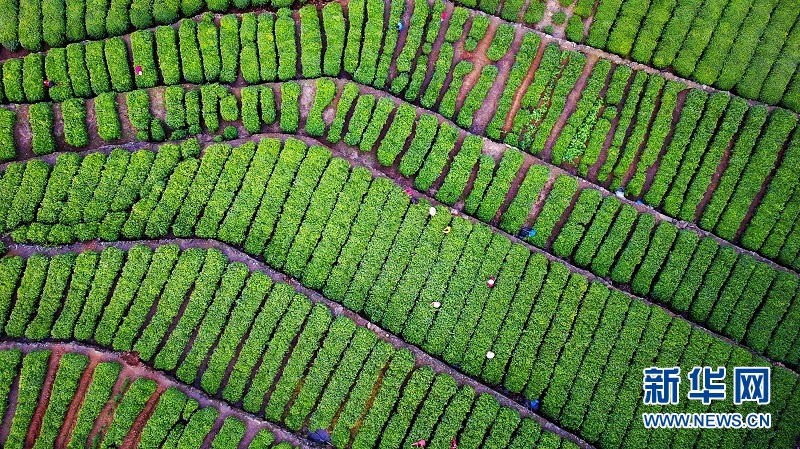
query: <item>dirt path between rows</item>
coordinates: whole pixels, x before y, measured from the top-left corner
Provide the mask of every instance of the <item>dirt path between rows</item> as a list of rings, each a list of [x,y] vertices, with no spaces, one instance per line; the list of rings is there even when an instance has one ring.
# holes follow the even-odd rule
[[[395,347],[408,349],[415,357],[418,365],[428,365],[437,373],[446,373],[451,376],[461,385],[470,385],[478,394],[485,393],[491,394],[497,398],[501,405],[514,409],[523,417],[529,417],[537,420],[542,427],[576,443],[582,448],[590,448],[594,447],[578,437],[562,429],[542,416],[534,413],[510,397],[463,374],[440,360],[429,355],[416,346],[409,344],[358,314],[351,311],[340,304],[326,298],[316,291],[306,288],[297,280],[268,266],[263,262],[219,241],[208,239],[168,239],[148,241],[131,241],[108,243],[82,243],[54,248],[43,248],[39,249],[25,245],[14,245],[10,254],[17,255],[29,254],[36,252],[51,255],[60,253],[85,251],[87,246],[93,250],[112,247],[127,251],[134,245],[145,245],[152,248],[168,244],[176,244],[183,250],[194,247],[213,248],[220,251],[232,262],[240,262],[248,266],[251,271],[260,271],[268,275],[273,281],[288,284],[298,292],[306,296],[313,302],[322,304],[328,307],[334,316],[347,316],[359,326],[373,331],[380,338]],[[140,376],[160,376],[159,384],[167,386],[183,384],[157,371],[152,370],[143,363],[138,363],[133,372]],[[193,387],[183,387],[192,389],[186,394],[195,398],[208,396]],[[208,399],[218,406],[222,406],[222,401]],[[117,360],[122,358],[115,353],[111,353]],[[66,345],[80,347],[76,343]],[[5,343],[0,343],[2,349]]]
[[[360,165],[369,167],[376,174],[387,176],[404,187],[413,187],[413,181],[402,177],[397,170],[379,165],[375,152],[362,152],[356,148],[351,148],[343,142],[332,144],[310,137],[312,143],[333,148],[336,154]],[[702,229],[695,223],[686,222],[666,215],[655,209],[626,198],[619,198],[622,202],[635,207],[638,211],[652,214],[660,221],[666,220],[682,228],[693,230],[701,235],[714,238],[721,244],[731,245],[729,241],[723,239],[708,231]],[[277,123],[262,127],[263,134],[249,135],[240,122],[236,122],[241,138],[227,143],[235,145],[261,137],[268,137],[275,133],[282,133]],[[108,153],[115,148],[121,148],[131,151],[144,148],[156,150],[160,144],[135,141],[119,145],[111,145],[82,151],[78,154],[85,154],[97,151]],[[301,117],[306,117],[311,106],[308,93],[316,89],[316,82],[312,80],[300,81],[302,90]],[[505,150],[512,147],[484,138],[484,154],[491,154],[498,161]],[[544,165],[557,175],[570,173],[565,170],[528,153],[522,152],[528,164],[536,163]],[[759,261],[768,264],[774,268],[795,273],[794,271],[756,253],[734,245],[738,252],[749,254]],[[391,98],[396,104],[400,104],[403,100],[376,89],[365,86],[360,86],[361,93]],[[435,115],[440,122],[445,122],[456,128],[463,137],[467,132],[460,128],[453,122],[440,115],[416,106],[418,111]],[[612,194],[607,188],[577,176],[577,180],[588,182],[587,186],[598,189],[605,196]],[[203,134],[198,137],[203,146],[213,143],[213,135]],[[36,158],[53,164],[60,153],[54,153]],[[340,93],[343,85],[349,81],[344,79],[334,78]],[[302,128],[298,134],[291,136],[303,139],[308,137]],[[601,166],[603,162],[604,149],[593,169]],[[607,138],[607,146],[614,133],[613,126]],[[331,117],[333,106],[326,108],[327,117]],[[428,194],[433,197],[437,191],[429,188]],[[281,83],[266,83],[265,86],[275,86]],[[623,98],[618,107],[622,108],[626,100]],[[1,171],[10,163],[0,164]],[[493,152],[488,148],[495,148],[499,151]],[[231,91],[238,95],[238,88]],[[278,134],[284,138],[290,135]],[[154,88],[161,91],[165,88]],[[470,181],[467,190],[472,186]],[[402,157],[402,151],[397,160]],[[496,219],[492,224],[497,224]]]

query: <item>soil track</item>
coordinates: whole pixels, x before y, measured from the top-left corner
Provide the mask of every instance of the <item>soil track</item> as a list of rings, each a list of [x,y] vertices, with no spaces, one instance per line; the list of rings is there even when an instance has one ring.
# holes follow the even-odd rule
[[[275,137],[284,140],[291,137],[302,140],[309,145],[321,145],[330,148],[335,156],[344,158],[353,164],[369,169],[373,176],[388,177],[401,186],[414,190],[413,181],[402,178],[394,167],[384,167],[378,163],[375,152],[363,152],[342,142],[331,144],[303,134],[292,135],[282,134],[275,123],[267,128],[277,132],[248,136],[229,143],[236,145],[252,140],[268,137]],[[522,243],[532,250],[543,254],[550,260],[567,264],[571,270],[582,274],[591,280],[596,280],[614,288],[624,291],[633,296],[628,285],[614,283],[609,279],[601,278],[587,270],[574,266],[567,260],[557,257],[546,251],[530,245],[499,229],[496,225],[499,220],[496,216],[493,222],[488,223],[494,231],[505,235],[513,241]],[[689,229],[697,233],[702,237],[711,237],[721,244],[730,245],[730,243],[705,230],[700,229],[696,224],[678,220],[663,214],[643,204],[639,204],[626,198],[617,198],[623,203],[629,204],[641,213],[649,213],[655,216],[658,221],[667,221],[683,229]],[[549,168],[553,179],[568,172],[551,164],[542,161],[528,153],[524,153],[524,166],[529,166],[534,163],[543,164]],[[739,253],[749,254],[757,260],[779,270],[794,272],[756,253],[739,247],[735,247]],[[484,138],[486,152],[498,159],[508,146],[492,142]],[[592,187],[600,190],[604,196],[612,195],[610,191],[582,179],[578,178],[580,188]],[[459,202],[449,209],[474,222],[479,221],[463,213],[463,202]],[[544,202],[540,200],[536,202],[531,210],[527,224],[531,224]],[[440,204],[434,198],[435,190],[430,188],[428,192],[419,192],[418,196],[426,198],[433,204]],[[211,136],[202,135],[202,142],[205,146],[213,142]],[[650,304],[660,307],[673,315],[677,315],[661,304],[654,303],[644,300]],[[558,233],[566,218],[565,214],[554,231],[554,235]],[[134,145],[126,146],[130,149],[143,146],[156,147],[150,144]],[[362,92],[373,93],[380,92],[370,88],[362,88]],[[514,183],[521,183],[523,176],[516,176]],[[53,160],[56,155],[49,155],[43,158]],[[336,80],[340,87],[346,81]],[[442,117],[438,116],[440,121],[448,121]],[[504,202],[502,209],[508,207]],[[680,315],[690,321],[688,316]],[[396,102],[400,99],[393,98]]]
[[[578,437],[560,428],[540,415],[534,413],[515,400],[498,390],[485,385],[461,373],[440,360],[429,355],[419,348],[408,343],[341,305],[326,298],[316,291],[306,288],[297,280],[268,266],[263,262],[219,241],[202,239],[174,239],[114,242],[110,243],[90,242],[50,248],[38,248],[25,245],[14,245],[10,253],[14,255],[29,255],[36,252],[51,255],[69,252],[81,252],[88,249],[95,250],[111,247],[126,250],[137,244],[145,245],[152,248],[168,244],[176,244],[183,250],[190,248],[213,248],[219,250],[232,262],[240,262],[248,266],[251,271],[260,271],[266,274],[276,282],[286,283],[315,303],[320,303],[328,307],[334,316],[345,316],[353,320],[357,325],[372,330],[380,338],[395,347],[408,349],[416,358],[417,366],[428,365],[437,373],[446,373],[453,377],[460,385],[469,385],[478,393],[488,393],[496,397],[501,405],[514,409],[523,417],[529,417],[537,420],[542,427],[574,442],[584,449],[593,447]],[[154,370],[143,363],[132,365],[121,354],[73,343],[64,343],[69,348],[84,348],[84,353],[97,352],[108,353],[116,360],[125,362],[136,376],[160,376],[159,384],[165,387],[184,384],[161,372]],[[209,397],[194,387],[189,387],[190,391],[185,392],[192,398],[206,398],[210,403],[221,406],[223,402]],[[27,344],[33,346],[61,345],[62,343],[36,343],[0,342],[0,349],[7,345]],[[252,417],[249,413],[241,413],[245,416]]]

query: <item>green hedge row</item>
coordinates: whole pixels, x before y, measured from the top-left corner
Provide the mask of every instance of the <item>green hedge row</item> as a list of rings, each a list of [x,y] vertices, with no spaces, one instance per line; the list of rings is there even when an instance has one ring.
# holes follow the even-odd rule
[[[0,111],[0,160],[5,161],[11,160],[16,158],[16,148],[14,134],[14,128],[17,120],[15,111],[3,108]]]
[[[516,176],[524,160],[524,156],[518,151],[511,150],[504,153],[496,172],[491,178],[491,182],[487,184],[485,192],[480,189],[474,188],[473,191],[477,195],[481,194],[475,214],[481,221],[490,222],[497,213],[505,198],[513,180]]]
[[[534,236],[526,238],[526,240],[538,247],[545,247],[555,227],[569,205],[570,205],[578,187],[577,181],[573,177],[562,175],[556,179],[536,219],[533,224],[533,229],[537,231]]]
[[[646,86],[634,119],[634,123],[626,139],[624,146],[621,147],[617,162],[611,173],[613,177],[610,187],[613,191],[617,189],[623,184],[623,179],[630,167],[633,163],[637,154],[644,143],[651,117],[655,111],[656,99],[660,94],[666,80],[660,76],[650,76],[647,81]]]
[[[664,198],[663,209],[672,216],[677,216],[684,199],[684,194],[700,163],[701,158],[707,151],[708,146],[720,120],[728,105],[729,97],[723,94],[712,94],[708,99],[702,118],[698,123],[692,135],[691,141],[681,159],[680,166],[671,182],[670,190]]]
[[[738,341],[756,341],[755,348],[760,354],[768,350],[764,342],[770,339],[784,348],[792,337],[785,331],[773,333],[777,325],[776,317],[785,315],[793,301],[797,278],[777,271],[747,255],[738,255],[732,247],[721,247],[711,238],[700,239],[698,233],[678,230],[667,221],[656,225],[653,216],[647,213],[638,214],[632,207],[626,205],[620,210],[618,201],[612,197],[603,198],[598,190],[583,189],[566,221],[553,238],[553,251],[561,257],[572,257],[576,265],[589,267],[595,274],[605,277],[610,274],[613,281],[620,284],[629,284],[636,295],[653,297],[681,313],[689,311],[691,317]],[[724,280],[738,256],[740,273],[729,278],[727,287],[722,289]],[[791,293],[781,289],[781,284],[769,285],[776,273],[779,278],[786,275],[783,285],[791,286]],[[549,211],[548,207],[553,195],[548,195],[539,217]],[[763,276],[759,278],[748,278],[754,269]],[[534,239],[540,237],[538,219],[532,227],[538,231]],[[747,323],[764,323],[763,328],[756,329]],[[539,244],[548,241],[545,233]],[[559,211],[571,203],[569,198]]]
[[[21,351],[17,349],[0,350],[0,371],[2,371],[2,382],[0,385],[0,409],[4,414],[8,411],[10,394],[13,381],[19,372],[19,367],[22,356]]]
[[[778,153],[797,123],[797,117],[793,114],[778,108],[771,116],[751,155],[748,159],[747,164],[741,173],[741,178],[733,193],[727,201],[727,205],[715,227],[715,232],[722,237],[729,240],[733,239],[748,210],[776,162]],[[781,166],[787,167],[782,170],[792,170],[791,165],[794,159],[794,149],[790,149],[781,162]],[[772,198],[763,198],[767,200]],[[750,243],[746,241],[742,243]]]
[[[731,3],[720,0],[711,1],[687,0],[666,2],[602,0],[596,8],[587,39],[588,44],[646,64],[650,63],[659,68],[671,68],[680,76],[725,90],[735,89],[738,94],[750,99],[759,99],[775,105],[784,100],[787,107],[796,108],[786,87],[794,69],[784,64],[793,53],[798,41],[793,26],[798,12],[782,2],[772,1],[758,3],[749,1]],[[579,42],[583,39],[583,33],[577,32],[567,38]]]
[[[678,94],[684,87],[682,84],[668,80],[661,96],[661,104],[649,132],[649,136],[643,149],[636,167],[636,172],[626,186],[626,192],[631,196],[640,196],[646,177],[646,173],[656,162],[663,147],[671,127],[673,112],[676,106]],[[727,136],[729,140],[731,136]]]
[[[498,27],[490,45],[486,52],[486,55],[490,61],[495,62],[502,58],[509,50],[514,37],[515,28],[509,24],[500,24]]]
[[[109,178],[112,179],[114,178]]]
[[[411,282],[411,278],[404,283],[402,274],[408,271],[406,267],[417,266],[424,267],[424,263],[413,263],[419,258],[414,255],[413,250],[408,250],[405,241],[410,242],[411,248],[416,248],[420,245],[433,244],[436,240],[429,240],[442,232],[436,232],[437,226],[443,226],[448,221],[432,223],[430,226],[419,226],[420,222],[418,217],[426,219],[427,213],[427,207],[411,207],[413,214],[405,218],[400,218],[404,213],[405,207],[397,208],[386,209],[386,220],[397,220],[398,226],[392,229],[397,229],[397,241],[405,243],[393,248],[391,243],[395,240],[391,234],[384,234],[383,231],[388,229],[380,226],[381,232],[378,241],[387,241],[386,246],[384,250],[379,250],[371,247],[366,249],[367,256],[364,260],[374,260],[378,263],[377,267],[384,266],[386,271],[382,273],[380,267],[375,272],[375,266],[370,264],[363,267],[363,270],[368,270],[376,273],[375,293],[374,298],[387,298],[386,306],[382,306],[377,303],[371,305],[375,311],[384,310],[383,316],[388,317],[396,316],[408,307],[405,297],[393,296],[393,289],[388,290],[383,286],[406,285],[412,286],[417,283]],[[457,281],[458,277],[466,275],[468,279],[473,279],[468,285],[475,285],[471,287],[468,286],[466,291],[462,290],[465,300],[464,304],[465,310],[469,312],[462,317],[456,316],[455,321],[451,321],[454,330],[459,336],[468,329],[472,329],[477,325],[488,330],[487,335],[492,335],[491,330],[493,326],[490,320],[483,324],[484,320],[482,312],[475,313],[476,310],[483,310],[483,304],[491,304],[495,299],[500,305],[506,301],[511,301],[510,304],[515,304],[503,286],[507,282],[511,285],[517,285],[519,277],[523,271],[519,270],[515,281],[509,278],[511,271],[506,277],[502,273],[501,266],[508,248],[508,243],[498,236],[492,244],[491,249],[488,254],[495,255],[483,263],[478,263],[479,266],[473,274],[466,273],[467,267],[458,270],[462,273],[453,278],[453,281]],[[142,343],[133,346],[143,350],[140,353],[147,357],[149,344],[144,343],[151,341],[160,341],[163,337],[164,327],[159,324],[168,321],[173,322],[175,315],[180,310],[175,305],[174,298],[182,298],[188,291],[189,287],[197,275],[195,274],[185,274],[180,277],[180,283],[177,279],[168,283],[166,289],[166,293],[161,295],[161,299],[159,299],[159,305],[156,310],[156,314],[151,321],[152,327],[144,328]],[[547,336],[547,329],[530,330],[530,335],[524,337],[524,342],[520,347],[524,348],[529,357],[531,352],[536,353],[540,343],[551,342],[546,344],[553,344],[559,341],[561,337],[554,333],[552,337]],[[462,344],[465,350],[469,347],[471,338],[468,339],[455,339],[451,344],[442,350],[448,359],[455,360],[458,354],[474,354],[468,357],[474,357],[480,352],[475,349],[472,352],[460,350]],[[639,253],[637,249],[633,248],[634,246],[638,247],[640,239],[635,236],[629,244],[633,249],[625,249],[626,252],[631,254],[630,260],[636,259],[635,254],[642,254],[641,258],[648,266],[654,263],[657,265],[658,258],[655,256],[648,257],[645,253]],[[184,267],[180,270],[190,269],[190,272],[197,273],[201,267],[200,258],[191,258],[187,257],[185,262],[178,262],[178,267]],[[351,284],[355,288],[364,282],[368,285],[372,285],[366,272],[357,267],[353,267],[355,281]],[[552,313],[557,313],[558,308],[552,305],[543,302],[536,313],[540,316],[545,317]],[[306,179],[316,185],[319,174],[312,174],[309,170],[301,169],[296,172],[302,179]],[[490,291],[485,284],[485,278],[491,275],[498,275],[498,284],[495,291]],[[521,362],[524,354],[511,356],[511,366],[516,370],[522,370]],[[285,225],[280,224],[284,219],[283,214],[273,220],[278,220],[278,224],[269,226],[278,229],[289,224],[292,219],[287,215],[287,220]],[[355,241],[364,242],[363,245],[367,245],[368,240],[359,235],[350,235],[350,237],[344,237],[345,240],[351,238]],[[291,200],[292,204],[298,204],[286,210],[305,209],[304,202],[295,203],[295,200]],[[377,212],[381,209],[376,207],[376,220],[369,226],[363,228],[365,231],[374,231],[377,220]],[[444,312],[452,307],[449,303],[442,303],[446,305],[446,309],[441,310],[438,315],[436,321],[445,316]],[[274,372],[271,367],[265,367],[264,375],[266,379],[271,378],[270,372]],[[450,220],[445,211],[440,210],[435,217],[442,217]],[[514,378],[520,378],[523,373],[529,373],[529,367],[522,371],[515,371],[521,374],[515,374]],[[220,332],[212,329],[223,329],[217,325],[211,326],[210,323],[208,329],[212,330],[211,334]],[[254,396],[248,401],[253,405],[258,398],[258,394],[253,392]],[[431,329],[439,329],[443,326],[445,326],[444,322],[437,325],[435,321]],[[566,286],[569,271],[565,269],[567,275],[562,277]],[[485,343],[480,343],[476,339],[474,348],[478,348]],[[452,288],[458,288],[462,289],[465,287],[453,283]],[[279,353],[271,354],[268,360],[273,360]],[[561,288],[556,285],[551,285],[557,292],[561,291]],[[225,315],[224,313],[215,312],[208,316]],[[379,253],[383,255],[378,259],[374,259],[372,254],[378,255]],[[551,297],[550,289],[547,293],[543,293],[544,297]],[[403,197],[402,192],[396,191],[399,199]],[[293,171],[289,182],[293,182],[295,176]],[[171,195],[168,192],[173,190],[167,187],[165,194]],[[508,264],[507,270],[511,270],[513,266]],[[357,300],[357,296],[349,296],[353,300]],[[420,304],[418,305],[425,308],[428,304]],[[203,352],[203,348],[200,348],[195,351]],[[526,381],[522,383],[522,388],[525,388]],[[181,165],[177,165],[179,173],[181,169]],[[349,286],[351,282],[345,282],[344,285]],[[533,392],[538,387],[531,386]],[[454,310],[461,310],[461,308],[453,304],[457,308]],[[385,201],[379,200],[379,204],[385,203]],[[350,249],[341,253],[350,253]],[[351,295],[357,294],[359,292],[353,291]],[[221,301],[219,307],[225,307]],[[557,332],[563,332],[560,326]],[[343,229],[336,229],[340,234]],[[628,236],[626,231],[623,241]],[[355,222],[354,227],[358,225],[359,221]],[[348,229],[343,231],[352,234]],[[348,245],[342,240],[340,240],[345,246]],[[373,236],[373,232],[369,232],[369,236]],[[268,188],[272,181],[271,179],[268,183]],[[398,274],[392,274],[396,269]],[[341,285],[341,283],[330,284],[333,285]],[[394,249],[387,252],[385,249]],[[278,196],[270,196],[270,198],[275,198]],[[491,319],[487,314],[486,319]],[[293,196],[289,194],[289,200]],[[419,246],[420,250],[425,246]],[[738,317],[736,321],[742,321]],[[192,360],[196,359],[192,354]],[[383,224],[388,226],[388,222]],[[419,253],[421,258],[423,253]],[[624,274],[620,272],[620,277]],[[519,306],[524,306],[521,302]],[[668,262],[667,265],[673,265]],[[259,400],[262,405],[263,401]],[[302,167],[303,164],[298,163]],[[402,250],[398,249],[402,246]],[[483,254],[482,250],[479,254]],[[392,273],[388,272],[392,269]]]
[[[302,321],[281,319],[273,338],[283,338],[286,343],[295,346],[270,398],[265,413],[270,413],[270,404],[283,404],[275,419],[302,422],[311,414],[318,416],[326,411],[320,406],[314,412],[313,399],[344,397],[349,386],[356,385],[334,430],[334,435],[343,436],[338,430],[352,425],[350,416],[360,416],[373,391],[371,387],[380,369],[394,350],[381,343],[382,351],[373,351],[373,357],[364,361],[376,342],[375,334],[342,317],[332,321],[325,306],[317,305],[301,331]],[[374,441],[386,421],[393,431],[384,434],[397,439],[433,436],[434,426],[440,415],[451,416],[450,430],[436,430],[440,440],[445,432],[455,432],[464,425],[466,442],[500,445],[508,444],[513,431],[521,422],[515,411],[498,407],[496,401],[487,396],[480,396],[473,410],[470,406],[476,396],[472,389],[464,388],[456,395],[456,383],[449,375],[439,376],[435,382],[429,368],[414,370],[403,394],[399,394],[400,387],[413,367],[413,358],[408,352],[400,351],[395,354],[371,408],[366,411],[366,422],[355,436],[355,443]],[[211,428],[216,411],[205,409],[186,415],[190,402],[178,389],[170,388],[160,395],[157,406],[145,425],[142,436],[142,445],[158,445],[171,438],[170,428],[181,422],[187,422],[180,438],[186,444],[199,441]],[[266,313],[271,315],[272,328],[285,309],[288,317],[295,315],[296,307],[270,307],[277,299],[272,294],[261,307],[271,282],[266,276],[256,272],[246,284],[242,302],[237,302],[230,320],[239,324],[239,332],[227,327],[219,344],[211,356],[211,361],[202,382],[207,389],[206,376],[231,362],[217,363],[224,347],[237,347],[236,339],[242,340],[255,312],[261,310],[255,324],[267,324],[260,316]],[[124,393],[101,445],[121,444],[145,403],[155,390],[155,383],[146,379],[135,379]],[[100,364],[96,370],[95,379],[87,395],[106,403],[120,368],[115,364]],[[223,425],[214,442],[240,439],[243,429],[241,422],[228,419]],[[289,414],[282,418],[289,396],[282,400],[281,391],[293,392],[302,377],[303,385],[297,398],[292,399]],[[97,404],[89,403],[82,408],[78,420],[84,423],[98,415]],[[77,372],[65,381],[75,383],[89,359],[75,354]],[[484,422],[485,407],[500,415],[495,424]],[[375,367],[360,371],[348,363],[336,363],[342,359]],[[199,329],[198,339],[204,334],[205,322],[216,313],[210,310]],[[283,296],[286,303],[294,290],[282,284],[281,289],[291,294]],[[256,347],[250,343],[256,336],[251,333],[243,350]],[[388,418],[396,400],[401,411]],[[256,380],[273,382],[272,377],[257,376]],[[325,385],[324,380],[330,376],[338,381]],[[449,399],[455,395],[460,399],[447,406]],[[226,274],[219,289],[226,291]],[[64,369],[55,377],[58,385],[62,378]],[[72,354],[62,357],[62,368]],[[55,408],[52,397],[48,412]],[[530,428],[522,435],[530,439]],[[264,354],[265,360],[273,360],[269,353]],[[161,312],[161,298],[156,316]],[[227,273],[238,264],[228,266]],[[469,418],[475,414],[484,418]],[[217,298],[228,294],[218,293]]]
[[[15,448],[20,448],[24,447],[30,424],[42,394],[42,390],[49,367],[50,350],[38,350],[27,353],[23,358],[18,383],[17,403],[5,442],[4,447]]]
[[[530,67],[538,51],[541,39],[536,33],[526,33],[523,37],[520,48],[515,57],[515,61],[510,73],[501,97],[498,102],[496,111],[486,130],[486,135],[490,138],[496,140],[501,140],[501,130],[505,124],[506,118],[510,110],[513,98],[525,78]]]
[[[604,85],[611,67],[607,61],[599,60],[594,67],[575,110],[569,118],[561,133],[558,137],[551,152],[551,160],[558,165],[565,161],[572,162],[584,153],[586,148],[586,143],[597,119],[598,112],[602,104],[600,97],[600,92]]]
[[[511,203],[501,217],[499,227],[507,232],[514,234],[519,231],[522,226],[526,221],[534,204],[550,175],[550,170],[543,165],[535,164],[530,167],[527,172],[523,181]]]
[[[611,178],[611,173],[618,159],[625,140],[626,134],[634,119],[642,91],[649,76],[641,71],[636,73],[629,87],[628,94],[622,109],[616,115],[618,122],[611,141],[611,145],[607,151],[607,156],[606,160],[600,168],[597,175],[597,179],[603,183],[608,182]],[[616,117],[611,114],[610,119]],[[613,114],[613,109],[606,109],[612,111]]]
[[[580,192],[573,209],[570,213],[566,222],[553,242],[552,247],[553,253],[560,257],[569,258],[573,253],[590,227],[596,224],[601,227],[610,225],[607,215],[597,212],[599,206],[604,199],[599,191],[592,189],[584,189]],[[576,259],[581,255],[583,264],[579,263],[579,265],[585,266],[585,259],[587,252],[595,248],[587,241],[586,245],[581,247],[580,252],[576,253]],[[610,208],[614,207],[611,198],[602,205]],[[551,201],[549,195],[547,201]]]
[[[464,140],[455,156],[450,164],[448,172],[442,184],[436,192],[436,196],[437,200],[449,205],[456,203],[463,193],[466,188],[473,170],[481,154],[483,143],[480,137],[472,135],[468,135]]]
[[[121,365],[115,362],[101,362],[96,366],[92,375],[92,380],[86,393],[85,399],[78,412],[75,425],[69,440],[68,448],[73,449],[81,447],[85,447],[96,420],[100,414],[104,406],[111,397],[113,388],[121,371]]]

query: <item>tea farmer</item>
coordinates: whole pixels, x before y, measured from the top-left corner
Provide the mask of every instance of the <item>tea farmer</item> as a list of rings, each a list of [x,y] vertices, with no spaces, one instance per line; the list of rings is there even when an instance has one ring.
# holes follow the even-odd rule
[[[313,442],[323,444],[328,444],[331,442],[331,438],[328,432],[324,429],[318,429],[309,434],[309,439]]]

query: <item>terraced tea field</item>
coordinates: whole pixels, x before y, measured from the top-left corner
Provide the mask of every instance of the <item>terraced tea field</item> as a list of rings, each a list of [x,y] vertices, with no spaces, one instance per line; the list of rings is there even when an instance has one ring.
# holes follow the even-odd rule
[[[388,0],[299,1],[262,0],[4,0],[0,6],[0,445],[7,448],[311,448],[320,433],[336,448],[758,448],[796,448],[800,442],[800,74],[800,11],[791,0]],[[643,413],[771,415],[769,428],[645,428]],[[648,367],[680,367],[679,400],[651,406],[645,400]],[[769,403],[738,400],[732,380],[737,367],[769,367]],[[693,367],[726,368],[727,396],[709,401],[689,400]]]

